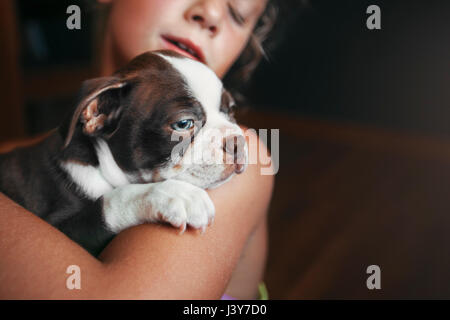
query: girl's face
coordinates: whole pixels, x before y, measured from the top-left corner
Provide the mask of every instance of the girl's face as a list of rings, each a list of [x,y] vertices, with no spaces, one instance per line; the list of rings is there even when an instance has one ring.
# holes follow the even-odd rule
[[[137,55],[149,50],[170,49],[201,61],[214,70],[219,77],[223,77],[244,49],[256,23],[265,8],[267,0],[97,0],[106,3],[110,3],[111,9],[106,34],[105,50],[111,51],[111,68],[116,68],[130,60]]]

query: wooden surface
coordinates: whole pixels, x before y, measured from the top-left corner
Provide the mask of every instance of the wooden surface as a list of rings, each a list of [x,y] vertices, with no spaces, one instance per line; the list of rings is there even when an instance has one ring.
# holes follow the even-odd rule
[[[266,278],[267,285],[271,299],[380,299],[403,298],[450,298],[450,140],[384,131],[379,129],[330,123],[314,120],[256,113],[251,113],[240,120],[252,128],[280,128],[280,169],[276,177],[275,189],[270,211],[270,242]],[[381,267],[381,290],[369,291],[366,286],[366,267],[374,264]]]
[[[0,5],[0,95],[2,99],[0,106],[0,139],[22,137],[25,135],[24,120],[24,113],[22,93],[22,85],[21,70],[19,66],[19,59],[20,53],[18,31],[15,10],[15,2],[12,0],[1,0]]]
[[[19,21],[19,16],[16,11],[17,1],[11,0],[1,0],[0,5],[0,94],[2,100],[0,107],[0,143],[14,139],[26,138],[31,129],[26,127],[32,120],[26,108],[31,103],[43,108],[56,99],[72,97],[80,88],[82,81],[92,77],[94,68],[88,63],[78,63],[67,65],[55,65],[27,70],[21,65],[23,61],[21,54],[22,48],[20,33],[24,26],[20,27],[23,21]]]

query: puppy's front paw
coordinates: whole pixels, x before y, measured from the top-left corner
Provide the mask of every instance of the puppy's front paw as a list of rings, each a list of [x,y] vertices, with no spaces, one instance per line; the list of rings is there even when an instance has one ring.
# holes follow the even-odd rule
[[[187,225],[196,229],[201,229],[203,233],[207,226],[213,222],[215,211],[214,205],[206,191],[203,189],[186,182],[177,180],[166,180],[158,184],[147,196],[153,210],[157,215],[160,221],[169,223],[173,226],[181,229],[181,233],[183,233]]]
[[[143,223],[154,222],[166,222],[184,231],[188,225],[194,228],[204,230],[213,220],[215,213],[215,207],[209,196],[205,190],[186,182],[177,180],[168,180],[160,182],[145,184],[132,184],[117,188],[103,196],[103,219],[107,229],[114,233],[118,233],[123,230]]]

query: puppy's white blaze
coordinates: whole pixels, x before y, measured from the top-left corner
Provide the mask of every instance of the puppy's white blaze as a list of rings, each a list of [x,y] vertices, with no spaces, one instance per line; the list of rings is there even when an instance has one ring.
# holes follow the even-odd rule
[[[114,187],[124,186],[130,183],[128,179],[126,174],[121,170],[114,159],[109,147],[105,141],[101,139],[96,139],[95,147],[99,163],[99,169],[104,178]]]
[[[199,62],[185,57],[172,57],[158,54],[164,59],[175,69],[178,71],[186,83],[186,88],[194,98],[198,100],[202,106],[206,116],[206,122],[194,141],[186,151],[180,162],[184,170],[177,172],[169,170],[163,171],[167,178],[172,178],[182,180],[203,188],[211,188],[222,184],[231,179],[231,176],[223,181],[218,181],[224,171],[224,167],[220,165],[209,165],[207,159],[204,159],[202,151],[206,151],[206,154],[216,154],[218,159],[223,159],[223,153],[222,138],[227,134],[232,132],[243,135],[241,128],[236,124],[230,122],[224,114],[220,112],[220,107],[223,91],[223,86],[221,81],[214,72],[210,68]],[[220,145],[212,143],[210,138],[216,135],[219,139]]]
[[[98,199],[106,193],[113,190],[113,186],[106,181],[102,175],[99,169],[89,165],[83,165],[72,161],[62,162],[61,165],[62,169],[66,171],[70,176],[74,182],[81,190],[86,196],[93,200]]]
[[[223,86],[221,81],[214,72],[210,68],[199,62],[185,57],[179,58],[172,57],[159,54],[159,55],[171,64],[184,78],[188,86],[188,89],[192,94],[202,105],[205,111],[207,119],[213,113],[218,112],[221,100]]]

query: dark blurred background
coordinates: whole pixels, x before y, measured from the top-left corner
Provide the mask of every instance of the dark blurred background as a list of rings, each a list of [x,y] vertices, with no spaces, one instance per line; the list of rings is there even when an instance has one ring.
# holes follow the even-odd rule
[[[259,70],[250,95],[260,105],[271,111],[275,105],[278,111],[377,126],[426,133],[449,134],[450,100],[448,85],[450,78],[450,1],[387,1],[309,0],[310,5],[299,11],[285,31],[285,39],[272,55],[270,63],[264,63]],[[366,8],[372,4],[378,4],[381,9],[382,30],[368,30],[366,26]]]
[[[446,1],[401,1],[299,0],[299,7],[287,18],[281,15],[282,29],[276,34],[278,46],[268,51],[269,61],[265,61],[260,65],[246,94],[257,109],[335,120],[424,133],[449,135],[448,121],[450,110],[447,106],[450,98],[446,85],[450,76],[449,52],[450,3]],[[14,66],[8,65],[10,69],[17,68],[25,116],[23,134],[33,134],[47,130],[58,124],[62,110],[68,104],[57,100],[68,98],[79,86],[81,80],[93,74],[95,11],[88,1],[50,0],[28,1],[24,0],[8,1],[2,14],[15,16],[3,19],[2,39],[16,35],[15,39],[9,39],[17,56]],[[366,26],[366,8],[371,4],[378,4],[382,10],[382,30],[368,30]],[[64,26],[67,18],[66,9],[71,4],[78,4],[82,10],[82,30],[69,30]],[[15,134],[2,131],[2,137]]]
[[[246,92],[253,108],[239,116],[239,121],[252,128],[280,128],[279,169],[270,213],[270,249],[266,278],[271,298],[284,299],[313,298],[450,298],[450,139],[450,92],[447,88],[450,78],[450,1],[420,1],[310,0],[280,19],[284,22],[277,29],[278,46],[268,51],[269,59],[261,64]],[[95,12],[82,1],[52,1],[2,0],[0,4],[1,92],[3,99],[0,109],[0,140],[7,146],[15,145],[9,141],[36,135],[55,127],[72,107],[72,100],[82,80],[95,75]],[[82,30],[69,31],[66,27],[66,7],[77,3],[82,9]],[[379,265],[382,272],[382,290],[368,290],[366,268],[373,264]],[[366,8],[374,3],[381,8],[381,30],[368,30]]]

